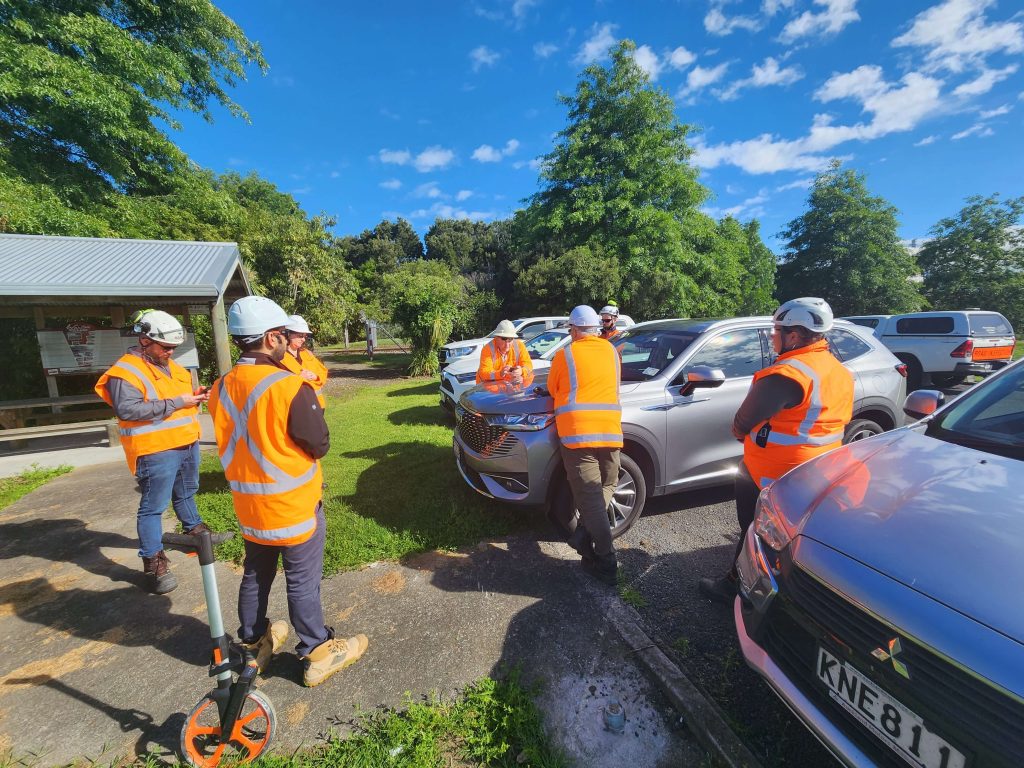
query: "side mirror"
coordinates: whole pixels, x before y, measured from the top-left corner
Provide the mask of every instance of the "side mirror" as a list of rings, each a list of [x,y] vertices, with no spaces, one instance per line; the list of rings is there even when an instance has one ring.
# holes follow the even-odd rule
[[[687,370],[682,376],[683,384],[680,390],[680,395],[689,396],[698,388],[716,388],[722,385],[726,378],[722,370],[700,365]]]
[[[943,393],[937,390],[918,390],[911,393],[906,399],[903,408],[905,414],[916,420],[929,416],[945,403],[945,397]]]

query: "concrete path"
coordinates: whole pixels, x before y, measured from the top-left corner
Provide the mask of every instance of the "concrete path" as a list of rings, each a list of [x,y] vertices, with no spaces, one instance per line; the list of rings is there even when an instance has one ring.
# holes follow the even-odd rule
[[[330,578],[322,587],[327,616],[339,633],[366,632],[371,647],[360,662],[317,689],[302,688],[300,665],[290,641],[259,683],[276,707],[281,731],[275,750],[285,752],[317,742],[333,728],[345,731],[355,711],[395,705],[436,691],[448,696],[474,680],[519,664],[527,681],[542,681],[541,704],[549,732],[580,766],[698,766],[710,763],[670,705],[638,667],[635,654],[605,616],[611,593],[583,576],[563,544],[520,538],[486,543],[461,554],[426,554],[404,564],[385,563]],[[185,712],[211,687],[206,675],[208,633],[197,562],[179,553],[170,554],[180,587],[166,597],[144,593],[133,525],[138,492],[121,462],[82,468],[59,478],[0,512],[0,725],[0,751],[39,766],[65,764],[82,758],[110,763],[121,757],[175,749]],[[234,632],[238,573],[232,566],[217,564],[226,627]],[[627,732],[616,736],[602,729],[602,706],[614,694],[625,704]],[[271,617],[286,618],[283,581],[272,596]]]

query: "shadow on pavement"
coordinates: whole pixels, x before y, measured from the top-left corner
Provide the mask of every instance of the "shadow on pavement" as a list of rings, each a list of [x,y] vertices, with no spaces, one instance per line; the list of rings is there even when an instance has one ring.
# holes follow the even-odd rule
[[[93,574],[140,587],[144,581],[141,566],[137,569],[129,568],[110,559],[102,553],[101,548],[138,549],[138,541],[118,533],[92,529],[79,519],[35,519],[21,522],[0,524],[0,560],[8,560],[24,556],[40,558],[56,562],[72,563]]]

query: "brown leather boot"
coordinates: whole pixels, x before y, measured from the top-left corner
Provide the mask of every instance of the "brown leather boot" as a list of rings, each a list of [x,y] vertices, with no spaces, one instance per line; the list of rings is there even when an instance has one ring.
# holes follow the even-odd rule
[[[352,664],[362,656],[368,645],[368,639],[362,633],[347,639],[332,638],[313,649],[305,659],[304,684],[308,687],[319,685],[337,672]]]
[[[168,558],[162,549],[151,558],[143,557],[144,571],[147,578],[147,586],[151,592],[158,594],[165,594],[177,588],[177,578],[171,573]]]

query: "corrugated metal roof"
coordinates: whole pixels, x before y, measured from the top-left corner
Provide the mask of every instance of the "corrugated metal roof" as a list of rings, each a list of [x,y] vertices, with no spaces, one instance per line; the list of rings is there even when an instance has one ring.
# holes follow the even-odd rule
[[[141,240],[0,234],[0,297],[61,296],[131,297],[156,296],[215,300],[224,292],[241,261],[236,243]]]

